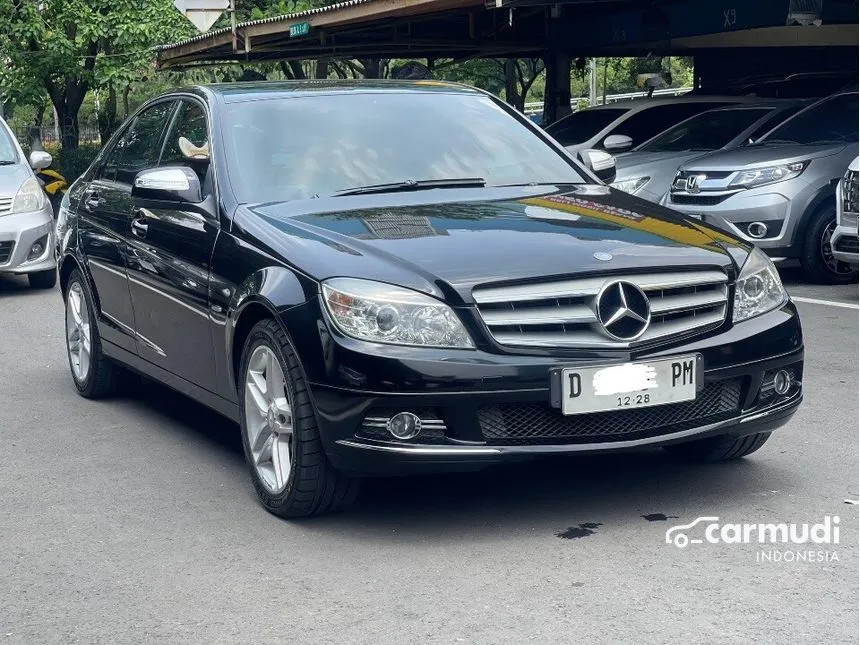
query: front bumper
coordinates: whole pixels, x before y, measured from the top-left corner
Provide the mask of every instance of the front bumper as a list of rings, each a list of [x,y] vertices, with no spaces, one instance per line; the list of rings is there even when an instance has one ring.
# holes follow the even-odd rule
[[[855,214],[854,219],[854,225],[846,225],[841,223],[835,229],[831,239],[831,244],[834,257],[838,260],[853,265],[858,265],[858,236],[857,217]]]
[[[663,205],[688,215],[693,216],[710,225],[728,232],[760,248],[772,256],[783,256],[792,245],[792,231],[789,223],[793,201],[783,193],[775,191],[771,185],[735,193],[716,204],[680,203],[674,202],[671,193],[666,193],[661,201]],[[766,228],[765,236],[760,238],[750,236],[749,229],[751,224],[764,224]],[[700,199],[707,199],[707,193],[702,192]]]
[[[0,216],[0,273],[24,274],[48,270],[56,267],[54,252],[54,223],[50,203],[40,211]],[[43,251],[35,257],[30,257],[33,244],[44,239]]]
[[[324,447],[333,465],[345,471],[363,474],[396,474],[477,469],[492,464],[554,454],[607,452],[670,444],[723,434],[743,435],[772,430],[789,421],[802,399],[803,343],[797,311],[790,302],[780,309],[737,325],[729,325],[714,335],[645,352],[625,352],[614,357],[564,358],[556,356],[499,355],[477,351],[462,359],[456,351],[385,348],[340,338],[329,348],[327,361],[338,373],[357,380],[363,370],[367,378],[363,386],[350,386],[337,377],[322,383],[320,378],[309,383]],[[565,417],[550,402],[550,370],[563,366],[644,360],[698,352],[704,361],[704,388],[694,404],[677,404],[650,408]],[[404,410],[433,421],[431,432],[408,441],[398,441],[372,421]],[[761,391],[767,375],[786,367],[794,374],[794,385],[783,397]]]

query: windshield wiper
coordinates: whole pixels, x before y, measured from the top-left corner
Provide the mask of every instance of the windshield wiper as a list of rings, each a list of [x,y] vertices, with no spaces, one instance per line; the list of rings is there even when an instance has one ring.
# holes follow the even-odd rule
[[[380,193],[388,193],[445,188],[485,187],[487,181],[482,178],[453,178],[451,179],[409,180],[351,188],[334,192],[331,196],[341,196]]]
[[[1,159],[0,160],[0,166],[15,165],[17,162],[13,160]]]

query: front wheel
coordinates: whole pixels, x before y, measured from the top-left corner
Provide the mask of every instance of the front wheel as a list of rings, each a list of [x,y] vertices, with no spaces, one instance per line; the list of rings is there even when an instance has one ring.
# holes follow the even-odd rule
[[[240,389],[241,426],[245,455],[258,496],[266,509],[276,515],[287,518],[321,514],[341,509],[349,505],[357,496],[359,480],[340,473],[331,465],[323,449],[312,405],[299,361],[284,331],[275,320],[260,321],[251,331],[243,349]]]
[[[818,283],[831,284],[846,284],[857,281],[858,276],[858,269],[846,263],[838,260],[834,257],[830,240],[835,229],[836,223],[835,205],[831,204],[820,209],[814,214],[807,229],[801,261],[805,272],[810,279]]]
[[[768,432],[739,437],[730,435],[724,435],[697,440],[685,443],[674,444],[664,447],[668,452],[683,459],[696,462],[711,463],[738,459],[746,456],[760,449],[769,438],[771,433]]]

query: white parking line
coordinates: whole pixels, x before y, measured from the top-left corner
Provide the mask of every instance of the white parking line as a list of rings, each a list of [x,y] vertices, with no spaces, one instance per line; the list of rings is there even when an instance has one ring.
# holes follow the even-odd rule
[[[792,296],[792,300],[798,302],[843,308],[852,309],[856,310],[860,309],[860,305],[856,304],[833,301],[811,298],[796,296]]]

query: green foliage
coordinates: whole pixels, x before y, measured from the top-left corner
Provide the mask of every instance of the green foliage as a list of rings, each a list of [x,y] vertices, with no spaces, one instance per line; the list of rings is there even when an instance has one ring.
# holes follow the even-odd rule
[[[78,112],[90,88],[106,88],[114,100],[116,87],[146,76],[153,61],[152,45],[193,32],[193,28],[175,9],[170,0],[52,0],[48,3],[37,0],[0,0],[0,49],[7,58],[6,65],[0,68],[0,86],[6,96],[19,103],[39,104],[47,93],[60,115],[64,147],[77,146]]]
[[[78,148],[70,149],[60,149],[57,154],[54,166],[67,180],[70,183],[83,174],[95,159],[100,150],[100,146],[89,144],[82,144]]]

